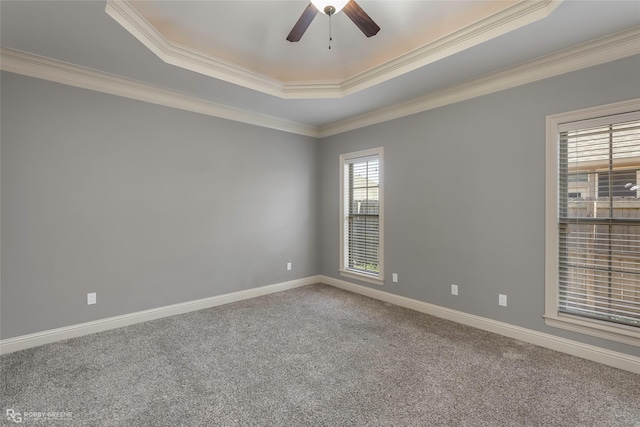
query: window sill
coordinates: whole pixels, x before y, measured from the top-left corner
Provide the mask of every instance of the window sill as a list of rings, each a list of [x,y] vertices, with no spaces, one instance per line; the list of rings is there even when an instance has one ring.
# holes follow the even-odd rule
[[[380,286],[384,285],[384,280],[374,276],[355,272],[347,270],[340,270],[339,272],[341,276],[347,277],[353,279],[375,284]]]
[[[608,322],[604,322],[596,320],[587,319],[576,316],[561,314],[556,315],[545,315],[545,322],[547,326],[563,329],[613,341],[631,345],[636,347],[640,347],[640,330],[634,327],[623,325],[615,326]]]

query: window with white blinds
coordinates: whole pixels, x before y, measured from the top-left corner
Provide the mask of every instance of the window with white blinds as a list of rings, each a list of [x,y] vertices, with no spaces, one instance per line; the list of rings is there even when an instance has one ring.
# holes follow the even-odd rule
[[[552,272],[547,271],[547,282],[552,282],[552,287],[547,283],[547,304],[545,318],[554,326],[567,321],[572,327],[566,328],[584,332],[589,329],[596,329],[595,335],[640,346],[640,253],[640,111],[629,111],[630,106],[624,103],[625,108],[616,109],[614,114],[595,117],[597,109],[588,110],[590,117],[555,124],[555,232],[553,237],[555,264]],[[555,280],[548,276],[555,274]]]
[[[342,155],[340,160],[341,168],[341,210],[342,214],[341,237],[341,262],[340,269],[341,273],[363,280],[381,284],[382,280],[382,148],[375,149]]]

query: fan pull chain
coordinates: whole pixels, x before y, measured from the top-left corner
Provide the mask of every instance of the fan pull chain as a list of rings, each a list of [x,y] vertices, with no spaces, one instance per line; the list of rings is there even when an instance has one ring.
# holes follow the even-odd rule
[[[329,18],[329,44],[328,49],[331,50],[332,34],[332,15],[330,15]]]

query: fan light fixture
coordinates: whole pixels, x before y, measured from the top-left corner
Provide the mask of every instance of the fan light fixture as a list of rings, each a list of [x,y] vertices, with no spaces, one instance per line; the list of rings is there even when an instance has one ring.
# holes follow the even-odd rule
[[[330,17],[334,14],[342,10],[347,17],[361,30],[366,37],[371,37],[375,35],[379,32],[380,28],[362,8],[357,4],[356,0],[311,0],[289,34],[286,39],[291,42],[298,42],[320,10]],[[329,34],[331,42],[331,19],[329,19]]]
[[[311,3],[315,6],[317,10],[325,14],[330,16],[341,11],[344,7],[350,0],[311,0]]]

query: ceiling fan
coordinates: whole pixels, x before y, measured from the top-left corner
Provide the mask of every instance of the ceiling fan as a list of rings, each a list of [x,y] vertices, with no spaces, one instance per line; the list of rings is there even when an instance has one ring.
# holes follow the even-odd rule
[[[341,10],[345,13],[358,28],[368,37],[376,35],[380,28],[356,2],[355,0],[311,0],[311,1],[300,17],[287,37],[287,40],[291,42],[298,42],[301,38],[319,11],[321,11],[330,17]]]

